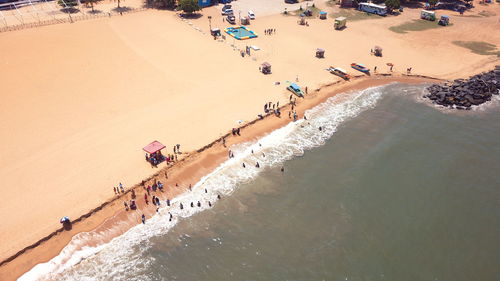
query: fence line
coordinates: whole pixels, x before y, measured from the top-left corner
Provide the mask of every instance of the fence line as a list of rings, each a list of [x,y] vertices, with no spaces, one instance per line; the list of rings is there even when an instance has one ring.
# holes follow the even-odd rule
[[[74,23],[72,22],[87,20],[101,18],[116,16],[148,10],[149,8],[144,7],[142,8],[131,8],[124,11],[118,12],[115,11],[106,13],[90,14],[89,13],[73,16],[68,15],[68,17],[64,18],[56,18],[49,20],[41,20],[36,22],[26,23],[8,26],[0,27],[0,33],[24,29],[64,23]]]

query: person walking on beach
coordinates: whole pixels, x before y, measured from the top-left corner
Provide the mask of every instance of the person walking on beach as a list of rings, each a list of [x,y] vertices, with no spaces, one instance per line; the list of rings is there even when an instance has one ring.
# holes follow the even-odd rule
[[[144,214],[142,214],[141,219],[142,223],[145,224],[145,221],[146,219]]]
[[[146,194],[144,195],[145,203],[148,204],[149,204],[148,199],[148,195]]]
[[[377,66],[375,66],[374,69],[374,73],[378,72],[377,71]]]
[[[130,210],[129,209],[128,205],[126,201],[124,201],[124,206],[126,211]]]
[[[115,195],[116,193],[117,195],[116,187],[113,187]]]

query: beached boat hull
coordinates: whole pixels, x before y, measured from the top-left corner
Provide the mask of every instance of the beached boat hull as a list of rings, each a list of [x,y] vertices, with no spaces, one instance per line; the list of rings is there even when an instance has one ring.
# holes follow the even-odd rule
[[[352,62],[351,67],[354,69],[364,73],[369,73],[370,70],[362,65],[354,63],[353,64]]]

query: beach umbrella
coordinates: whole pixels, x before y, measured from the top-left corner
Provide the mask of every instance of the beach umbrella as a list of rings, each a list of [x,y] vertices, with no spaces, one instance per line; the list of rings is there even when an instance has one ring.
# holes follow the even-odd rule
[[[64,217],[60,219],[60,223],[64,224],[65,223],[69,223],[70,221],[69,217],[65,216]]]

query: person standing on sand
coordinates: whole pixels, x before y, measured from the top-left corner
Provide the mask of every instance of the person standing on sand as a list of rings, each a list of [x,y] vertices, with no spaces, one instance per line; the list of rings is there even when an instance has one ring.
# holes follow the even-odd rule
[[[124,201],[125,210],[128,211],[129,207],[128,209],[128,205],[126,201]]]
[[[375,66],[374,69],[374,73],[378,72],[377,71],[377,66]]]
[[[141,219],[142,223],[145,224],[145,221],[146,219],[144,214],[142,214]]]
[[[148,195],[146,194],[144,195],[145,203],[148,204],[149,204],[148,199]]]
[[[226,140],[224,136],[222,139],[222,143],[225,148],[226,146]]]
[[[113,187],[115,195],[116,193],[117,195],[116,187]]]

